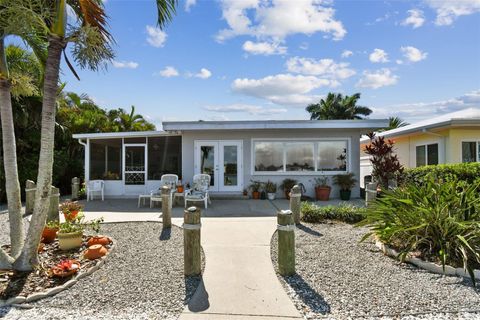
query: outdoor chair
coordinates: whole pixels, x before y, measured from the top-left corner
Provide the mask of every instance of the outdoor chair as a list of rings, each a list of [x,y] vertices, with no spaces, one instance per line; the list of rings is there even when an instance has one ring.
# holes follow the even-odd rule
[[[92,180],[87,182],[87,201],[92,200],[93,200],[93,195],[96,193],[100,193],[101,195],[102,201],[104,201],[104,181],[102,180]]]
[[[185,207],[187,207],[188,201],[195,202],[204,202],[205,208],[206,210],[210,202],[209,191],[211,176],[207,174],[198,174],[193,177],[192,189],[186,190],[184,195]]]
[[[162,200],[161,194],[161,190],[163,186],[167,186],[170,187],[170,194],[171,200],[173,200],[172,198],[179,180],[178,176],[174,174],[165,174],[161,176],[160,187],[158,190],[152,190],[150,194],[151,195],[150,200],[150,208],[153,208],[153,204],[156,202],[161,202]]]

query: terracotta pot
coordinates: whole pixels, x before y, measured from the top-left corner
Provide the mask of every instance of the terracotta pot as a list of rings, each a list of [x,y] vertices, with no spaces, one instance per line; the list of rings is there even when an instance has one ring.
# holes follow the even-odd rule
[[[88,248],[89,247],[93,245],[99,244],[105,246],[111,243],[111,239],[109,237],[103,236],[94,236],[90,237],[87,243]]]
[[[177,192],[179,193],[183,193],[184,191],[184,187],[182,186],[177,186]]]
[[[77,265],[77,268],[66,271],[63,270],[63,269],[56,267],[52,268],[53,275],[62,278],[70,276],[77,273],[80,269],[80,263],[76,260],[72,260],[72,265]]]
[[[89,246],[89,247],[84,253],[84,257],[90,260],[94,260],[106,255],[108,251],[105,247],[99,244],[94,244],[96,245]]]
[[[83,237],[83,232],[74,232],[70,233],[59,233],[57,234],[59,242],[59,245],[60,249],[64,251],[73,249],[81,247],[81,246],[83,242],[82,235]]]
[[[74,211],[70,211],[69,215],[64,213],[65,220],[70,221],[74,220],[77,216],[79,212],[80,211],[76,210]]]
[[[252,198],[255,199],[260,199],[260,192],[258,191],[253,191],[252,194]]]
[[[38,254],[39,253],[43,251],[44,251],[45,244],[41,242],[41,244],[40,242],[37,250]]]
[[[324,201],[328,201],[329,199],[330,194],[331,190],[331,187],[327,186],[323,187],[317,186],[315,187],[316,199],[317,200]]]
[[[42,238],[41,242],[44,243],[52,243],[55,239],[57,234],[58,228],[50,228],[46,226],[45,226],[43,231],[42,234]]]

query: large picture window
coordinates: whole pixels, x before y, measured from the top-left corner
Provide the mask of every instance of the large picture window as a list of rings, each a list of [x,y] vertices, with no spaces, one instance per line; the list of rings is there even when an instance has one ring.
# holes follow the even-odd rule
[[[181,180],[181,136],[167,136],[165,137],[153,137],[148,138],[148,180],[160,180],[163,174],[177,174]]]
[[[92,139],[90,142],[90,179],[93,180],[97,179],[106,180],[121,180],[122,176],[121,172],[122,168],[122,139]]]
[[[462,142],[462,161],[463,163],[472,162],[479,162],[480,160],[480,142],[474,141],[468,141],[466,142]]]
[[[439,162],[439,157],[438,144],[436,143],[434,144],[422,145],[416,146],[416,167],[418,167],[428,165],[437,165]]]
[[[348,139],[315,140],[295,141],[286,140],[284,141],[253,141],[254,173],[270,173],[297,174],[301,172],[318,172],[339,173],[348,171]]]

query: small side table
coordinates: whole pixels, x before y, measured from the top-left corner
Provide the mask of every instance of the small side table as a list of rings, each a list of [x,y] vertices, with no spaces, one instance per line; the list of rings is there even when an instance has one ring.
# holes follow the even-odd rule
[[[138,200],[138,206],[139,208],[142,203],[143,205],[144,207],[145,205],[145,203],[147,199],[150,200],[151,196],[150,194],[144,194],[142,195],[143,194],[139,195]]]

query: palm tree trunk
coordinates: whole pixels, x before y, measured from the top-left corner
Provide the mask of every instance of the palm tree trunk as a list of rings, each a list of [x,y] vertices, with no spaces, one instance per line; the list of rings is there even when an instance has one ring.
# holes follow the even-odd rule
[[[37,185],[37,189],[35,200],[34,210],[29,227],[26,242],[21,254],[15,262],[13,267],[17,270],[26,271],[32,270],[34,266],[38,264],[38,258],[37,249],[41,238],[41,234],[47,219],[51,186],[53,164],[55,127],[56,101],[60,67],[61,55],[64,45],[64,38],[52,34],[49,38],[48,53],[45,68],[44,88],[43,99],[41,131],[41,144],[38,168]]]
[[[6,61],[6,57],[4,43],[4,36],[0,37],[0,112],[2,131],[3,157],[6,186],[5,186],[7,198],[9,217],[10,235],[11,249],[10,256],[17,257],[23,247],[24,237],[23,219],[21,209],[21,193],[18,173],[15,135],[11,99],[11,84],[8,78],[8,67]]]

